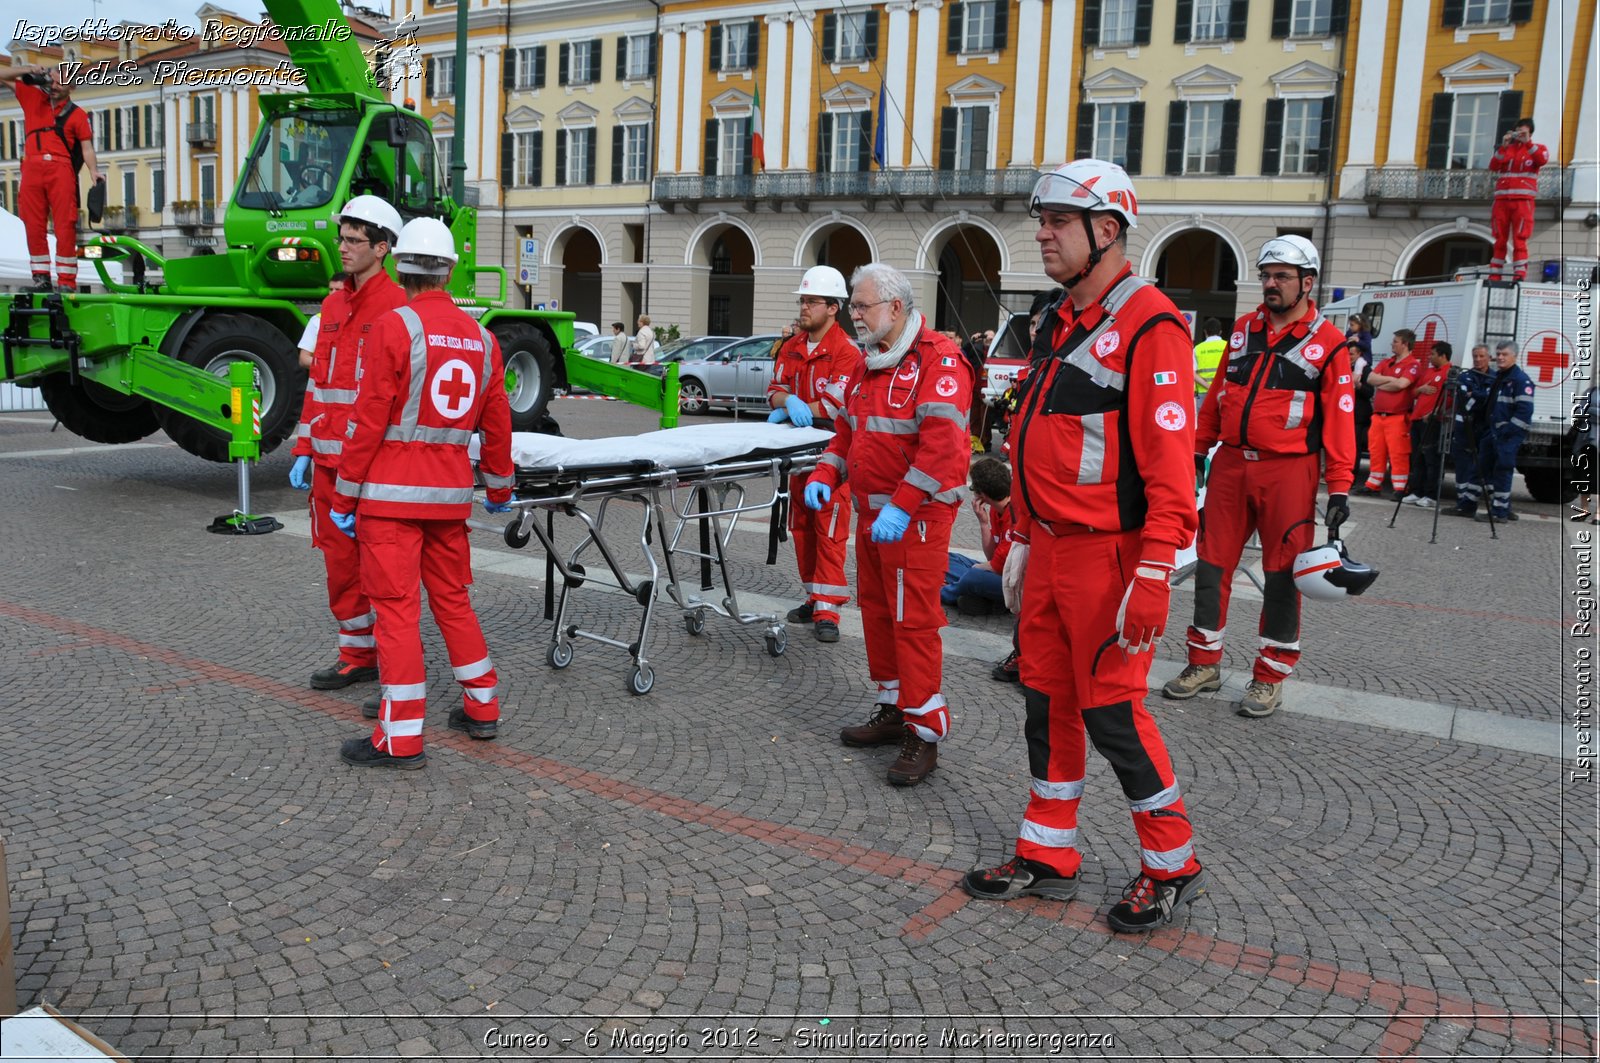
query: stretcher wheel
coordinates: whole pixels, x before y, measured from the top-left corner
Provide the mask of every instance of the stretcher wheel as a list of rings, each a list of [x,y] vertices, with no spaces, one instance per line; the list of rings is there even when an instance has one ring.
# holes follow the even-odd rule
[[[653,581],[647,580],[640,584],[635,594],[636,599],[641,606],[645,606],[649,605],[653,595],[654,589]]]
[[[518,549],[526,547],[531,539],[531,531],[525,532],[521,531],[523,520],[519,517],[508,523],[504,531],[504,540],[508,546]]]
[[[630,694],[637,696],[647,694],[653,688],[654,678],[653,670],[647,665],[639,665],[631,671],[628,681],[628,690]]]
[[[779,657],[785,653],[787,642],[787,636],[785,632],[774,634],[765,635],[765,645],[767,653],[773,657]]]
[[[565,578],[566,586],[573,588],[578,588],[582,586],[584,582],[585,569],[581,564],[574,562],[567,565],[571,574]]]
[[[693,636],[699,636],[704,633],[706,622],[704,612],[696,611],[685,615],[685,626],[688,633]]]
[[[559,642],[551,646],[547,654],[547,663],[553,668],[559,670],[569,666],[573,658],[573,648],[571,644],[563,642]]]

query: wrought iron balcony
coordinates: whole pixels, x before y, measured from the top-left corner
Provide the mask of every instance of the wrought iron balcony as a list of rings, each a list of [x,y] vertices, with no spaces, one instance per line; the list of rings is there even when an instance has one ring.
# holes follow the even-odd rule
[[[880,202],[902,210],[906,200],[987,199],[999,211],[1008,200],[1024,204],[1039,176],[1033,169],[973,170],[950,171],[921,169],[909,170],[854,172],[770,172],[751,175],[673,175],[654,178],[653,198],[669,211],[681,205],[692,211],[703,201],[744,201],[749,210],[764,202],[777,211],[788,205],[803,211],[814,200],[846,199],[864,202],[871,210]]]
[[[195,121],[186,124],[186,140],[192,146],[214,146],[216,142],[216,123],[208,121]]]
[[[1371,214],[1376,215],[1379,204],[1392,203],[1409,207],[1414,212],[1422,204],[1476,202],[1488,207],[1493,202],[1496,173],[1485,169],[1458,169],[1440,170],[1397,167],[1378,167],[1367,172],[1363,194]],[[1572,200],[1575,172],[1569,168],[1547,166],[1538,173],[1538,204],[1552,204],[1558,212]]]

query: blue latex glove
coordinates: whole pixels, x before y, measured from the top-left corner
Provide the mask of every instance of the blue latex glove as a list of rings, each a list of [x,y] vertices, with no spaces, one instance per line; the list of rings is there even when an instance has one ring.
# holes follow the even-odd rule
[[[519,501],[513,493],[506,502],[500,503],[495,503],[490,501],[486,498],[482,504],[486,511],[493,514],[502,514],[510,512],[514,503]]]
[[[785,401],[785,407],[793,423],[799,427],[810,427],[813,422],[813,415],[808,405],[796,395],[791,394]]]
[[[828,503],[831,497],[831,490],[827,484],[819,481],[812,481],[807,483],[804,492],[804,501],[807,507],[813,510],[819,510]]]
[[[292,487],[301,490],[309,490],[311,485],[308,478],[311,472],[312,464],[312,458],[308,455],[303,455],[296,458],[289,473],[289,482]]]
[[[889,502],[881,511],[871,527],[871,541],[878,543],[892,543],[900,540],[909,526],[910,516],[903,510]]]
[[[355,527],[356,513],[343,514],[335,510],[330,509],[329,513],[332,523],[343,533],[352,539],[356,537]]]
[[[767,419],[767,422],[775,424],[788,422],[789,418],[788,409],[780,407],[772,410]]]

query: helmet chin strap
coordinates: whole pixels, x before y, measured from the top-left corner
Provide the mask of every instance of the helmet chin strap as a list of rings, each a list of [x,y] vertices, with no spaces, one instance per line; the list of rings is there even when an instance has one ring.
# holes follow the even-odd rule
[[[1087,242],[1091,249],[1086,265],[1080,272],[1071,278],[1062,282],[1064,288],[1070,290],[1089,275],[1096,267],[1112,245],[1108,244],[1104,247],[1097,246],[1089,211],[1080,211],[1086,236]]]

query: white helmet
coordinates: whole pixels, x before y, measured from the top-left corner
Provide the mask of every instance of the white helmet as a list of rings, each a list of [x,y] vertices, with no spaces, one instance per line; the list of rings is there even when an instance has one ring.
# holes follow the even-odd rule
[[[841,272],[831,266],[819,265],[808,269],[801,280],[799,288],[792,294],[803,296],[809,296],[834,299],[845,301],[849,296],[845,280]]]
[[[1380,575],[1377,570],[1351,560],[1341,540],[1331,539],[1325,545],[1302,552],[1294,559],[1292,571],[1295,585],[1302,595],[1317,600],[1334,601],[1362,594]]]
[[[397,210],[385,200],[375,195],[363,194],[355,197],[349,201],[334,219],[338,224],[364,222],[384,228],[391,234],[398,234],[402,227],[402,220]]]
[[[1320,273],[1320,257],[1314,245],[1306,238],[1296,235],[1288,235],[1271,238],[1263,246],[1257,260],[1257,268],[1270,263],[1275,263],[1292,266],[1314,273]]]
[[[396,273],[435,275],[449,273],[449,268],[440,269],[414,261],[414,256],[423,256],[455,263],[459,261],[452,234],[441,220],[425,217],[414,219],[403,226],[393,251],[396,261]]]
[[[1123,168],[1113,163],[1096,159],[1085,158],[1066,163],[1040,178],[1034,188],[1030,201],[1030,215],[1036,218],[1043,209],[1062,211],[1109,211],[1120,215],[1129,229],[1137,227],[1137,197],[1133,184]]]

